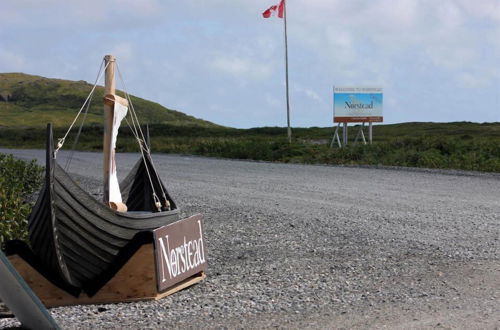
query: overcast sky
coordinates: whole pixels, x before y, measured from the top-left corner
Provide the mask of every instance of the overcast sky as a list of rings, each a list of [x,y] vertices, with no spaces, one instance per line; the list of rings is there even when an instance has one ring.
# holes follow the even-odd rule
[[[185,0],[181,1],[139,0],[112,1],[94,0],[71,1],[3,0],[0,9],[0,72],[20,72],[64,79],[94,81],[103,55],[112,54],[116,56],[130,93],[200,118],[232,127],[286,126],[283,20],[275,17],[264,19],[260,13],[280,0]],[[416,121],[466,121],[485,122],[500,121],[500,0],[287,0],[290,94],[292,126],[332,126],[332,86],[380,86],[384,88],[384,122],[389,123]]]

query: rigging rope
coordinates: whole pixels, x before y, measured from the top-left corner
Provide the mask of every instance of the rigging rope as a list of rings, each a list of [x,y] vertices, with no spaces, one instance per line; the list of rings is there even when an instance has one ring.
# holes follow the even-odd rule
[[[150,150],[149,146],[145,142],[145,138],[143,133],[137,116],[130,96],[127,91],[121,72],[117,63],[116,64],[117,71],[121,82],[123,86],[123,90],[127,99],[129,103],[130,109],[130,115],[132,122],[132,128],[130,125],[129,121],[125,118],[128,125],[139,144],[141,154],[151,187],[155,204],[159,211],[161,211],[161,204],[154,187],[149,169],[145,158],[144,151],[147,153],[154,170],[155,168],[153,161],[151,157]],[[170,203],[166,196],[165,192],[160,179],[155,169],[154,172],[163,197],[165,203],[164,207],[170,209]]]
[[[70,165],[75,152],[75,149],[82,131],[82,129],[87,117],[89,108],[92,101],[92,96],[87,104],[86,110],[85,110],[83,118],[76,136],[72,146],[70,155],[67,159],[65,166],[65,171],[68,171]]]
[[[93,94],[101,77],[102,73],[104,73],[106,69],[109,64],[109,62],[108,62],[105,67],[103,71],[102,69],[104,61],[104,59],[101,63],[100,70],[99,68],[98,76],[91,91],[77,114],[72,123],[63,137],[63,138],[58,139],[58,142],[57,147],[54,152],[54,157],[55,159],[57,153],[59,150],[64,144],[67,136],[71,130],[82,111],[89,100]]]

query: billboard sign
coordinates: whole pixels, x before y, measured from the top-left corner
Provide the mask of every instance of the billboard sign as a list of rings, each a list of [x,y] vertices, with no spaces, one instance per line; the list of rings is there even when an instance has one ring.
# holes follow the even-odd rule
[[[333,93],[334,115],[334,122],[383,122],[383,88],[379,87],[335,87]]]

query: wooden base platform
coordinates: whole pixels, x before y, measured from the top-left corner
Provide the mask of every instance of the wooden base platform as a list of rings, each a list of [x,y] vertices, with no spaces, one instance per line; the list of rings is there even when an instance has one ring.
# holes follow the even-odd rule
[[[92,297],[90,297],[83,293],[77,298],[69,294],[63,290],[55,286],[20,257],[17,255],[8,256],[9,260],[46,307],[50,307],[85,304],[101,304],[121,302],[128,302],[146,300],[157,300],[172,294],[203,280],[206,276],[203,271],[178,283],[172,287],[162,292],[157,292],[156,279],[156,275],[153,244],[147,244],[142,246],[106,285],[102,288]]]

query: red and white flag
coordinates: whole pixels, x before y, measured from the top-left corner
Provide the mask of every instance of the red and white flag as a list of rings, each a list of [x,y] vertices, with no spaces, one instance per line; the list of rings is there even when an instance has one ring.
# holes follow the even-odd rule
[[[271,17],[277,10],[277,15],[279,18],[283,18],[284,16],[284,12],[285,0],[281,0],[279,4],[278,5],[274,5],[270,7],[262,13],[262,14],[264,18],[268,18]]]

